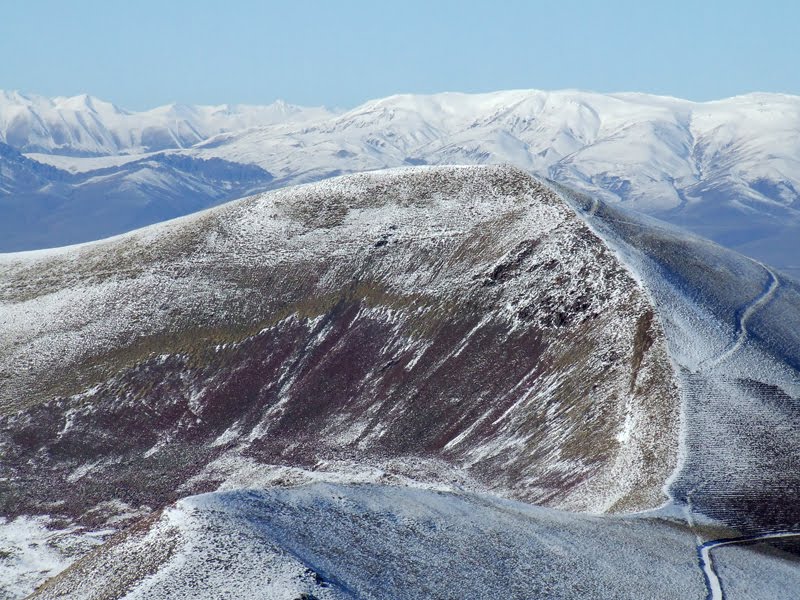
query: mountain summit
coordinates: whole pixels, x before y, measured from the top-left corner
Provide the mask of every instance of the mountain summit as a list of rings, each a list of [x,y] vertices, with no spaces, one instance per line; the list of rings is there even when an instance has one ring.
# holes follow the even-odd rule
[[[661,326],[647,297],[611,252],[553,192],[521,171],[507,167],[447,167],[356,175],[257,196],[105,241],[56,250],[0,256],[2,344],[0,348],[0,438],[9,475],[2,483],[0,510],[7,520],[44,519],[65,524],[79,541],[84,532],[115,530],[158,512],[183,496],[225,488],[296,484],[319,479],[486,491],[562,509],[611,513],[655,508],[667,500],[663,485],[677,464],[680,401]]]

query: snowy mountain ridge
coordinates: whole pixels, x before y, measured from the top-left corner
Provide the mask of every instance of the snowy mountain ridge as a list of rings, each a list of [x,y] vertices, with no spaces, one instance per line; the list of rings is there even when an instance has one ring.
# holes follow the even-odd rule
[[[308,108],[292,105],[280,100],[264,106],[223,104],[214,106],[171,104],[140,112],[127,111],[113,104],[85,94],[72,97],[49,98],[17,92],[0,91],[0,141],[25,152],[36,152],[78,156],[103,156],[121,154],[135,154],[173,148],[188,147],[219,133],[290,121],[299,122],[332,115],[326,108]]]
[[[800,125],[800,97],[758,94],[705,103],[641,94],[601,94],[573,91],[519,90],[484,94],[399,95],[373,101],[310,127],[289,125],[254,130],[204,142],[197,151],[241,157],[276,171],[267,154],[248,153],[304,140],[291,155],[294,161],[316,158],[323,168],[347,170],[370,168],[394,160],[435,163],[458,162],[508,162],[554,179],[591,183],[624,200],[637,199],[651,209],[675,208],[682,202],[678,192],[723,169],[735,173],[745,173],[741,159],[776,161],[772,171],[763,166],[756,174],[791,179],[795,184],[798,150],[796,134]],[[615,191],[597,179],[608,174],[623,182],[632,166],[650,172],[628,180],[638,194]],[[346,152],[333,153],[340,160],[338,164],[308,142],[321,138],[361,157],[356,166]],[[645,175],[651,176],[652,184],[673,183],[672,193],[655,186],[662,198],[646,197]],[[780,203],[792,205],[793,199],[787,196]]]
[[[255,191],[323,179],[333,175],[417,164],[510,164],[611,202],[618,202],[676,224],[794,275],[800,273],[800,132],[800,96],[754,93],[708,103],[635,93],[604,94],[576,91],[515,90],[480,94],[397,95],[370,101],[343,113],[278,104],[262,107],[211,107],[169,106],[133,114],[91,97],[44,99],[5,93],[0,98],[0,139],[33,159],[67,171],[88,173],[124,162],[117,154],[159,151],[258,166],[271,175]],[[26,203],[26,216],[18,224],[0,197],[0,215],[11,224],[3,251],[41,247],[40,242],[27,239],[27,227],[46,227],[54,235],[53,246],[103,237],[103,222],[94,199],[108,190],[97,191],[92,177],[67,189],[39,182],[25,193],[48,202]],[[151,190],[152,171],[127,169],[114,183],[115,201],[126,206],[125,194],[150,196],[127,220],[131,228],[162,220],[163,192]],[[227,180],[181,204],[199,209],[234,198],[223,189]],[[91,230],[62,232],[50,213],[30,214],[42,205],[57,205],[68,221],[93,223]],[[182,176],[169,173],[163,178],[182,182]],[[123,232],[115,223],[104,235]],[[73,202],[75,196],[93,201]]]

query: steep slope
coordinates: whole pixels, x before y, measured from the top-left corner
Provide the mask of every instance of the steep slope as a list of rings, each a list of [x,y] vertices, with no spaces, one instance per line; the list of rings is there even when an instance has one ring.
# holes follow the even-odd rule
[[[50,251],[0,256],[0,328],[0,444],[8,474],[0,483],[0,515],[43,515],[83,527],[113,528],[188,494],[228,487],[296,483],[319,477],[388,482],[432,482],[482,489],[551,506],[602,512],[652,508],[666,501],[662,488],[677,462],[678,394],[660,325],[647,298],[612,254],[550,190],[520,171],[508,167],[426,168],[354,176],[258,196],[98,243]]]
[[[683,461],[671,484],[672,496],[689,507],[752,533],[775,531],[800,531],[800,509],[795,501],[800,481],[795,465],[800,444],[800,284],[760,263],[659,222],[563,189],[563,193],[586,217],[596,232],[615,248],[651,292],[665,327],[671,354],[677,368],[684,401]]]

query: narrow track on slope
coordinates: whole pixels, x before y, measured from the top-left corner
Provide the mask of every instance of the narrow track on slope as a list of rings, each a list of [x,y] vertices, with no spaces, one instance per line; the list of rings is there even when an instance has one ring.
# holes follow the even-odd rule
[[[709,360],[703,366],[710,368],[714,368],[738,352],[748,339],[749,335],[747,324],[755,313],[773,299],[780,285],[780,281],[777,275],[768,267],[762,263],[758,262],[759,265],[763,267],[768,274],[770,279],[768,284],[762,293],[746,306],[744,311],[738,321],[736,329],[736,339],[728,348],[716,357]]]
[[[707,541],[697,546],[698,561],[704,575],[707,589],[706,600],[725,600],[725,596],[720,579],[715,569],[711,554],[712,550],[719,547],[733,545],[742,545],[762,542],[774,539],[800,537],[800,532],[783,531],[732,538],[725,538]]]

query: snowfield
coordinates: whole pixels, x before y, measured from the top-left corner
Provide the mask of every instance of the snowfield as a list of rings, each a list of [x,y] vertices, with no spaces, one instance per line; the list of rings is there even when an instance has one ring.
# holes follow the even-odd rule
[[[425,598],[594,599],[701,599],[707,597],[703,573],[697,566],[694,535],[680,521],[635,517],[596,517],[556,511],[488,496],[371,485],[317,484],[294,488],[208,494],[184,499],[171,508],[146,532],[137,531],[116,542],[106,553],[91,555],[77,567],[50,581],[33,598],[56,598],[65,592],[76,598],[92,598],[99,592],[130,599],[221,598],[286,599]],[[768,599],[779,597],[800,585],[800,570],[789,554],[748,549],[715,557],[727,573],[726,588],[747,593],[737,598]]]

